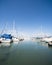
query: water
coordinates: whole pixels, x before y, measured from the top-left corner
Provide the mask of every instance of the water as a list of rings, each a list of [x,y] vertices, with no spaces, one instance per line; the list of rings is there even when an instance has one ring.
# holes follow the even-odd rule
[[[4,46],[3,48],[1,45],[0,50],[0,65],[52,65],[52,47],[48,47],[48,44],[46,43],[39,43],[31,41],[24,41],[22,42],[17,43],[19,44],[14,44],[14,42],[11,46],[7,47]]]

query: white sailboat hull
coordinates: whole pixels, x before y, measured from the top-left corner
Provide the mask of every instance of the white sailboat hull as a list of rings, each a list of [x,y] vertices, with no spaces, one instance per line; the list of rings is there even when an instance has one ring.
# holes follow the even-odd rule
[[[13,41],[10,39],[2,39],[2,41],[0,42],[5,43],[11,43]]]
[[[13,42],[19,42],[19,39],[17,38],[12,38]]]
[[[43,38],[42,41],[48,42],[52,41],[52,38]]]

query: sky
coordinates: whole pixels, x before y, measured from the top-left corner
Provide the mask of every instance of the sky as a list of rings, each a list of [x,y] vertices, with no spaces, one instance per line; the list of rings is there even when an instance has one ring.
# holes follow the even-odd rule
[[[16,30],[20,33],[24,33],[23,34],[25,33],[27,35],[38,34],[42,32],[46,34],[51,34],[52,36],[52,0],[0,0],[0,31],[3,30],[7,29],[8,31],[9,29],[12,30],[13,28],[13,23],[15,20],[15,26]]]

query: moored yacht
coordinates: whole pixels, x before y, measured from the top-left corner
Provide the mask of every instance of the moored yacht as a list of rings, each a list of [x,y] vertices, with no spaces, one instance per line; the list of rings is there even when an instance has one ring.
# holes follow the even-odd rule
[[[52,46],[52,41],[47,43],[49,44],[47,45]]]
[[[40,40],[43,42],[47,42],[47,43],[52,41],[52,37],[45,37]]]
[[[13,36],[12,38],[13,42],[18,42],[20,40],[18,38]]]
[[[5,43],[11,43],[13,41],[12,38],[11,34],[2,34],[0,38],[0,42]]]

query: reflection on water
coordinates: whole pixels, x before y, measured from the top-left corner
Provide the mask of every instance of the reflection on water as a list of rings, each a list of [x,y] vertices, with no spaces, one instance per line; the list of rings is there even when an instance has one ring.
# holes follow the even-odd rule
[[[0,46],[0,64],[3,65],[7,60],[10,55],[10,47],[6,47],[2,46],[1,48]]]
[[[0,49],[0,65],[52,65],[52,46],[51,48],[47,46],[49,45],[46,43],[40,43],[29,41],[22,41],[24,42],[20,42],[16,44],[12,43],[14,44],[11,44],[11,46],[1,46]]]

